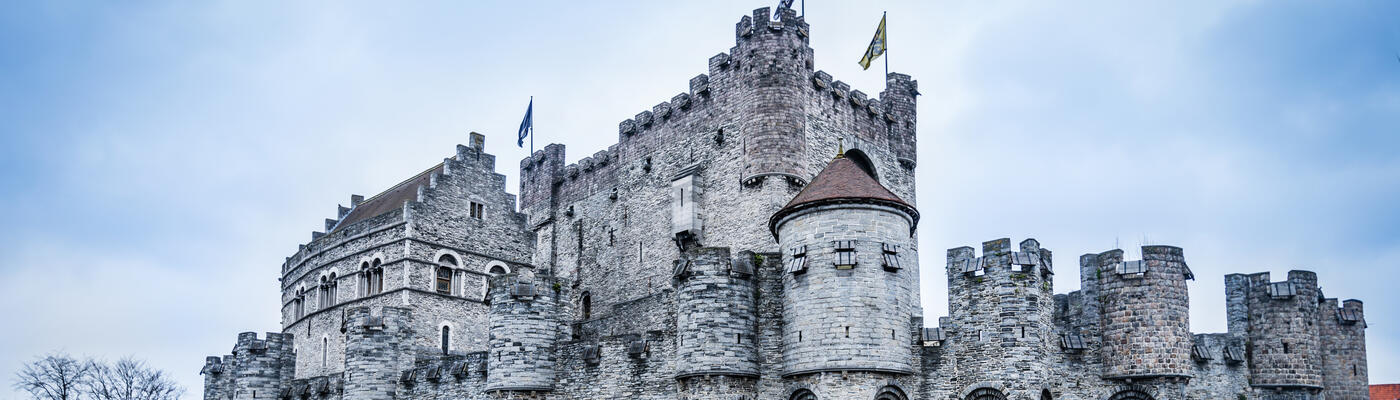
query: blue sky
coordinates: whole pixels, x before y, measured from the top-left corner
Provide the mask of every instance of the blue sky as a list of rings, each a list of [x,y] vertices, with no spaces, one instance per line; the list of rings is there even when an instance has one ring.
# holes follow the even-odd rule
[[[706,71],[706,59],[733,46],[733,23],[754,8],[773,5],[754,1],[557,3],[379,2],[45,2],[0,4],[0,204],[8,213],[0,238],[0,312],[9,321],[0,336],[0,372],[7,384],[22,361],[50,350],[112,358],[134,353],[173,373],[198,397],[202,356],[227,353],[238,331],[277,331],[277,266],[353,193],[370,195],[448,156],[469,131],[482,131],[513,189],[521,156],[511,138],[529,96],[535,96],[539,143],[564,142],[572,161],[615,142],[617,122],[687,89],[687,79]],[[856,65],[882,10],[889,12],[890,68],[919,79],[920,191],[923,298],[929,319],[947,314],[941,250],[1002,237],[1038,239],[1057,254],[1056,292],[1075,290],[1077,255],[1121,246],[1132,256],[1143,243],[1181,245],[1199,280],[1191,282],[1192,330],[1224,332],[1223,274],[1314,269],[1328,296],[1365,300],[1372,383],[1400,382],[1400,302],[1393,294],[1400,256],[1400,27],[1398,2],[1203,1],[1199,2],[813,2],[806,5],[818,67],[870,94],[883,88],[881,76]],[[0,389],[0,399],[21,397]]]

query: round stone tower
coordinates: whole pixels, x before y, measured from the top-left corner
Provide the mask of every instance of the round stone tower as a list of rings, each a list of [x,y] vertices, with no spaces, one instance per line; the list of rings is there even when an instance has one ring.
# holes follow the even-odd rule
[[[490,278],[489,340],[488,367],[486,383],[486,391],[548,391],[553,389],[555,378],[555,344],[559,331],[556,317],[560,294],[547,282],[534,281],[515,274],[508,274]]]
[[[1273,389],[1300,389],[1306,391],[1321,390],[1323,385],[1322,366],[1318,329],[1319,293],[1315,272],[1294,270],[1288,273],[1288,280],[1281,282],[1270,282],[1269,273],[1250,274],[1249,303],[1249,350],[1251,386]]]
[[[744,168],[741,180],[747,184],[766,177],[781,177],[801,181],[809,176],[805,168],[806,140],[806,127],[805,102],[809,95],[804,92],[813,73],[812,50],[808,45],[807,24],[790,8],[778,9],[778,19],[774,20],[766,7],[755,10],[752,18],[744,17],[736,26],[736,46],[724,60],[740,73],[728,75],[733,79],[741,79],[750,89],[745,95],[741,132],[744,136]]]
[[[1101,301],[1101,321],[1103,377],[1111,379],[1183,378],[1191,376],[1193,365],[1190,354],[1193,341],[1189,329],[1188,291],[1186,280],[1194,278],[1184,261],[1182,249],[1171,246],[1143,246],[1142,250],[1143,260],[1124,262],[1122,250],[1114,250],[1100,254],[1098,276]]]
[[[736,382],[728,386],[742,390],[752,387],[759,374],[756,331],[755,326],[756,316],[753,260],[731,260],[728,248],[700,248],[689,252],[678,267],[676,276],[677,336],[676,376],[684,387],[704,386],[721,376]],[[734,393],[724,392],[713,399],[733,399]],[[688,398],[699,399],[711,398],[702,393]],[[741,256],[753,257],[752,253],[742,251]]]
[[[770,227],[784,252],[783,301],[783,364],[785,377],[827,371],[860,371],[907,374],[915,371],[911,355],[912,333],[911,318],[917,308],[917,261],[912,233],[919,217],[916,209],[890,192],[849,159],[838,156],[791,201],[770,218]]]
[[[947,345],[957,367],[957,374],[949,377],[958,389],[967,390],[977,384],[994,383],[1010,398],[1038,398],[1043,389],[1051,386],[1043,372],[1051,369],[1050,355],[1059,350],[1060,337],[1055,333],[1052,316],[1055,305],[1053,298],[1051,252],[1042,248],[1036,239],[1028,239],[1020,243],[1018,251],[1013,251],[1010,239],[1003,238],[982,243],[982,257],[977,257],[973,247],[961,247],[947,250],[947,264],[951,326],[957,337]]]

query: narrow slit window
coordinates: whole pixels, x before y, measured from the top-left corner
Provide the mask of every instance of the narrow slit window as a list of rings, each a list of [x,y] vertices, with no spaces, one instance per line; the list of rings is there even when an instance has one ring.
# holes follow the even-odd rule
[[[443,325],[441,333],[441,349],[443,354],[445,355],[449,353],[450,337],[450,327]]]

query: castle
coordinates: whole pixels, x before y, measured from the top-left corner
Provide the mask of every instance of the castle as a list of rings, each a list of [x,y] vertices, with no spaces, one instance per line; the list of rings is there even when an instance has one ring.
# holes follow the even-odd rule
[[[808,24],[790,9],[759,9],[737,22],[735,47],[709,59],[708,72],[689,80],[689,90],[619,123],[618,143],[566,166],[564,146],[553,144],[521,161],[519,199],[509,193],[479,133],[441,162],[371,198],[354,196],[281,266],[282,333],[240,333],[231,354],[206,358],[204,399],[778,399],[983,400],[1006,399],[1366,399],[1368,388],[1362,302],[1323,297],[1313,272],[1295,271],[1276,282],[1267,273],[1226,275],[1228,333],[1194,334],[1189,331],[1187,280],[1195,278],[1179,247],[1145,246],[1140,260],[1125,260],[1121,249],[1080,256],[1078,268],[1054,268],[1052,253],[1032,238],[1013,246],[1006,238],[946,251],[949,317],[923,320],[916,227],[921,222],[915,197],[917,83],[905,74],[888,74],[885,89],[874,98],[815,69]],[[1053,273],[1080,275],[1081,290],[1054,295]]]

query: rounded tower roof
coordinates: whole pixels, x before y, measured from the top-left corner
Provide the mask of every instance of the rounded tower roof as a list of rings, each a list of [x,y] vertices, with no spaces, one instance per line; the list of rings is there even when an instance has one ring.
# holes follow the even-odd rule
[[[906,213],[911,219],[910,230],[912,235],[919,219],[919,213],[914,207],[901,199],[881,184],[851,160],[839,154],[800,192],[786,205],[771,216],[769,222],[770,231],[777,239],[777,228],[782,219],[800,211],[824,205],[839,204],[874,204],[888,206]]]

